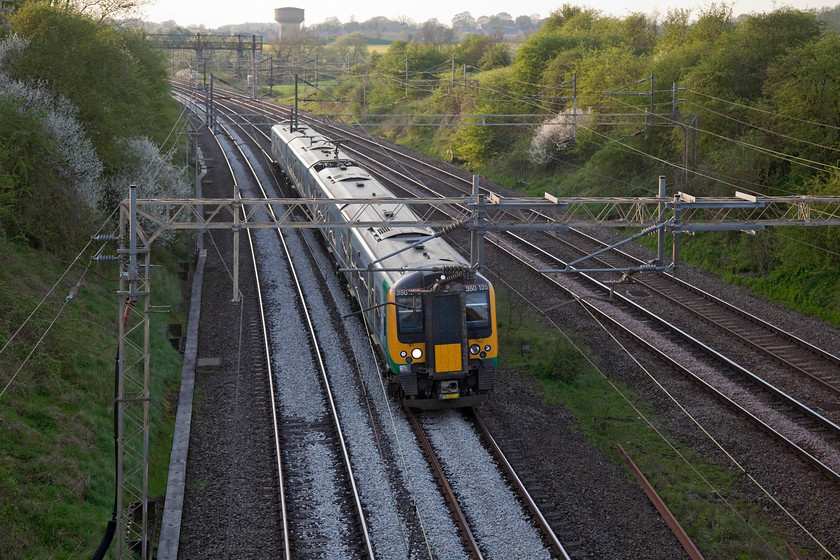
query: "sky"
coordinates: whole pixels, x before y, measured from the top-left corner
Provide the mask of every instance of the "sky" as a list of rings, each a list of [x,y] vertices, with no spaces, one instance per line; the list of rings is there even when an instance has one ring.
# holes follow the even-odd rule
[[[695,15],[711,4],[711,0],[652,0],[642,3],[632,3],[625,0],[522,0],[515,2],[508,0],[433,0],[401,2],[349,2],[345,0],[321,0],[315,3],[284,0],[274,4],[259,0],[156,0],[146,11],[146,21],[157,22],[172,20],[182,26],[203,24],[208,29],[230,24],[274,22],[274,8],[299,7],[305,10],[305,25],[314,25],[334,16],[344,23],[354,19],[360,22],[379,16],[395,19],[406,16],[419,24],[433,18],[446,25],[450,25],[453,15],[467,11],[475,18],[506,12],[515,18],[521,15],[536,15],[546,17],[565,3],[593,8],[607,15],[625,17],[632,11],[641,11],[647,14],[657,12],[663,16],[672,8],[689,8]],[[734,15],[758,12],[769,12],[784,6],[800,9],[817,9],[837,6],[840,0],[790,0],[783,2],[768,0],[736,0],[732,3]]]

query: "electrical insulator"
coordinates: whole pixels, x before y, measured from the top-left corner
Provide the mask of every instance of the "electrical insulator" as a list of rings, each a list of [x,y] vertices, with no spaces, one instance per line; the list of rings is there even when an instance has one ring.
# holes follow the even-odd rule
[[[76,284],[71,287],[69,294],[65,300],[69,301],[73,299],[77,296],[80,288],[80,284]]]
[[[119,257],[110,255],[98,255],[100,256],[95,256],[91,258],[92,261],[101,262],[114,262],[119,260]]]
[[[93,241],[100,242],[115,242],[119,241],[119,237],[111,235],[98,235],[91,238]]]

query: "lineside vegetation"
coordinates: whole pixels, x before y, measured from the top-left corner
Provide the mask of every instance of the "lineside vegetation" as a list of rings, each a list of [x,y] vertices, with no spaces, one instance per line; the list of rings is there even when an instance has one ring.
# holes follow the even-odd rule
[[[117,266],[113,263],[97,265],[75,257],[101,227],[104,234],[115,232],[114,210],[134,182],[143,196],[186,196],[190,185],[183,166],[173,164],[173,156],[183,147],[178,133],[179,109],[170,97],[165,54],[150,49],[140,33],[118,26],[107,18],[115,3],[86,3],[89,13],[81,13],[73,4],[29,0],[3,4],[0,20],[0,346],[0,555],[5,559],[91,557],[113,512],[115,475],[113,425],[114,374],[117,345]],[[167,397],[177,389],[181,357],[165,338],[166,323],[174,319],[157,313],[152,318],[152,410],[150,498],[163,496],[172,426]],[[175,254],[185,254],[173,237],[166,247],[161,244],[153,254],[154,305],[170,305],[176,312],[181,304]],[[72,298],[67,297],[78,278],[84,278]]]
[[[301,97],[320,99],[304,106],[315,113],[354,114],[359,122],[382,122],[369,130],[438,158],[451,160],[532,196],[656,196],[659,175],[665,176],[670,195],[680,190],[696,196],[731,196],[737,191],[761,195],[840,195],[840,61],[836,9],[819,12],[780,7],[772,12],[735,16],[730,5],[714,2],[700,11],[672,10],[658,17],[638,13],[619,19],[582,6],[564,5],[544,21],[540,29],[519,44],[508,44],[497,35],[465,34],[457,44],[394,40],[385,52],[354,51],[352,59],[338,59],[334,44],[298,46],[308,55],[321,52],[319,78],[325,89],[346,103],[305,87]],[[682,257],[799,310],[840,325],[840,238],[832,228],[780,228],[753,236],[738,234],[704,234],[684,242]],[[482,114],[493,126],[404,126],[405,115]],[[523,114],[533,115],[534,126],[506,126],[520,121]],[[290,89],[273,89],[290,102]],[[464,118],[465,123],[479,124],[478,118]]]

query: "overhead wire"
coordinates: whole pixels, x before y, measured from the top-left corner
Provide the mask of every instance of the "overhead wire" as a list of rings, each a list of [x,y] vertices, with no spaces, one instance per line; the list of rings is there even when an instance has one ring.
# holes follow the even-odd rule
[[[835,256],[840,257],[840,252],[834,251],[827,248],[818,246],[807,242],[800,239],[795,238],[776,231],[775,235],[789,240],[792,242],[813,248]]]
[[[821,144],[768,129],[733,117],[692,101],[685,100],[686,102],[701,109],[750,128],[789,140],[802,143],[813,146],[818,148],[836,152],[840,152],[840,148],[836,148],[828,145]]]
[[[840,130],[840,126],[831,125],[814,121],[799,118],[772,111],[767,110],[718,97],[700,92],[691,89],[687,89],[684,91],[691,93],[717,101],[740,107],[757,112],[763,113],[783,118],[794,121],[812,125],[836,130]]]
[[[70,298],[67,298],[57,313],[41,336],[32,348],[29,353],[9,380],[2,390],[0,390],[0,399],[3,396],[29,361],[44,340],[63,312],[70,302]]]
[[[46,293],[29,315],[0,349],[1,355],[20,333],[37,312],[45,303],[50,297],[62,281],[70,272],[83,255],[94,242],[92,238],[86,244]],[[95,235],[100,235],[117,211],[115,208],[106,219]]]
[[[44,306],[46,302],[78,262],[94,241],[91,239],[68,266],[29,315],[0,349],[0,355],[6,350],[40,309]],[[0,392],[0,398],[4,395],[43,342],[66,308],[74,298],[72,290],[71,295],[67,297],[35,344]],[[72,286],[77,291],[91,267],[91,263],[87,262],[78,280]],[[110,222],[116,210],[114,210],[100,227],[95,235],[99,235]]]
[[[730,143],[762,153],[773,156],[779,159],[818,171],[840,171],[840,167],[833,165],[815,161],[807,158],[785,154],[782,152],[740,140],[732,138],[693,126],[685,124],[687,127],[698,132],[712,136]]]

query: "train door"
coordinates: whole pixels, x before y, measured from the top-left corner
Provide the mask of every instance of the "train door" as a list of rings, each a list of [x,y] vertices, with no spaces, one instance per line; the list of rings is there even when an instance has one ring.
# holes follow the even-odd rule
[[[426,293],[424,304],[426,310],[425,319],[426,344],[428,364],[432,367],[435,373],[462,373],[466,371],[467,357],[467,337],[465,319],[465,302],[463,293]]]

